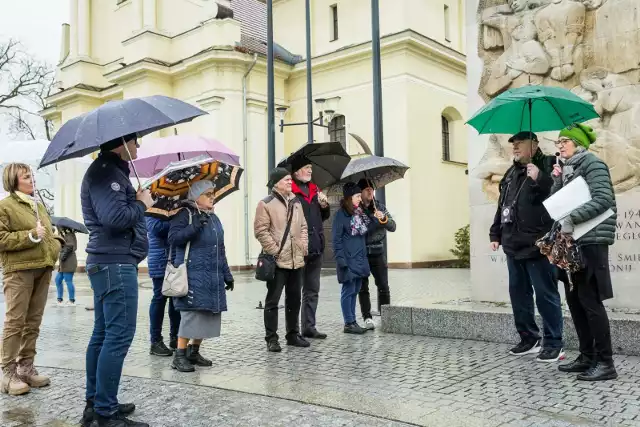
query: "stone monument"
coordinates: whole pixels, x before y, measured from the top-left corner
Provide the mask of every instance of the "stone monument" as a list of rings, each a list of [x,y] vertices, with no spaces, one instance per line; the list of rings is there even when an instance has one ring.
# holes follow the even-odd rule
[[[593,104],[601,117],[588,123],[597,130],[598,140],[590,149],[609,165],[616,192],[618,211],[616,244],[611,248],[609,261],[615,297],[605,303],[615,312],[610,315],[612,341],[616,352],[640,356],[640,343],[637,338],[640,327],[640,202],[640,8],[640,0],[466,0],[468,111],[470,115],[494,97],[508,89],[530,84],[564,87]],[[492,252],[489,247],[489,229],[497,209],[498,183],[512,162],[507,135],[479,135],[475,129],[468,127],[471,242],[471,298],[425,304],[409,302],[382,307],[382,328],[385,332],[514,343],[519,339],[515,331],[509,302],[506,259],[502,252]],[[565,311],[564,337],[566,348],[577,348],[578,342],[570,315]],[[538,133],[543,151],[554,154],[557,132]]]
[[[610,253],[610,268],[613,279],[615,298],[606,303],[610,307],[640,309],[640,180],[640,0],[489,0],[467,0],[467,41],[470,115],[492,98],[508,89],[530,84],[538,84],[564,87],[593,104],[601,118],[587,122],[598,132],[598,140],[590,149],[609,165],[615,186],[618,205],[618,230],[615,243]],[[471,263],[474,301],[509,302],[505,254],[489,250],[488,231],[496,210],[497,185],[511,162],[508,135],[479,136],[474,129],[469,129],[471,212]],[[539,134],[543,151],[551,154],[555,152],[553,144],[558,132]]]

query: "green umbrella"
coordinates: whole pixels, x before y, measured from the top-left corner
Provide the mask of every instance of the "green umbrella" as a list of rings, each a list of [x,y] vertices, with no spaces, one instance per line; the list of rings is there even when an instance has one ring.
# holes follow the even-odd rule
[[[568,90],[556,87],[530,85],[508,90],[495,98],[478,111],[467,123],[473,127],[481,134],[497,133],[502,134],[513,134],[523,131],[539,132],[559,130],[573,123],[579,123],[599,117],[592,104],[582,99]]]

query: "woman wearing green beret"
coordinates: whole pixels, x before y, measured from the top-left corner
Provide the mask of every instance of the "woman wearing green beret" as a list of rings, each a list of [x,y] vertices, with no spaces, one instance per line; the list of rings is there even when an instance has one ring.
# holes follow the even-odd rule
[[[602,302],[613,297],[611,278],[609,270],[609,246],[615,242],[616,218],[614,214],[576,240],[582,254],[584,268],[571,274],[571,283],[564,270],[560,274],[560,279],[564,282],[567,301],[579,340],[580,354],[574,362],[559,366],[559,371],[578,373],[577,379],[587,381],[600,381],[614,379],[618,376],[613,362],[609,318]],[[552,194],[576,178],[581,177],[586,181],[592,197],[591,201],[574,210],[562,222],[562,232],[572,234],[574,226],[595,218],[610,209],[616,212],[616,200],[608,166],[592,153],[588,151],[589,147],[596,139],[596,134],[591,127],[583,124],[573,124],[560,131],[556,145],[560,153],[562,164],[556,164],[552,173],[554,180]]]

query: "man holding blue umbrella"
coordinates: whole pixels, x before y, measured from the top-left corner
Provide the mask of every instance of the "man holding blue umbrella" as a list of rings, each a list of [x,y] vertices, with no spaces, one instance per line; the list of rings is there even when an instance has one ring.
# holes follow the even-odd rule
[[[87,378],[86,405],[82,419],[83,426],[98,427],[148,427],[148,424],[132,421],[124,417],[135,410],[135,404],[118,404],[117,396],[123,363],[135,333],[138,301],[138,264],[147,256],[148,244],[144,213],[154,203],[148,190],[134,189],[129,178],[129,163],[137,158],[138,138],[164,128],[187,122],[207,113],[203,110],[177,99],[159,95],[110,101],[87,113],[67,121],[55,135],[41,161],[40,168],[72,158],[82,157],[100,149],[100,154],[86,172],[81,189],[81,202],[84,221],[89,231],[86,266],[94,295],[94,330],[87,350],[86,365]]]
[[[86,270],[94,293],[95,320],[93,333],[87,349],[86,362],[87,379],[85,424],[92,421],[91,427],[148,426],[128,420],[123,417],[135,409],[133,404],[119,405],[117,397],[120,378],[125,357],[135,334],[138,304],[138,264],[146,258],[148,249],[147,236],[144,213],[154,203],[148,190],[135,190],[129,178],[129,161],[135,160],[138,146],[136,137],[134,133],[102,144],[100,154],[87,171],[81,186],[81,201],[84,220],[90,232],[87,250]]]

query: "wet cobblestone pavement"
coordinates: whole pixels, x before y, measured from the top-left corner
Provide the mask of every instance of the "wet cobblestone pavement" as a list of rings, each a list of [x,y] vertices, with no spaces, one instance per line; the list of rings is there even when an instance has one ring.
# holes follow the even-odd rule
[[[236,290],[228,295],[230,312],[223,314],[222,338],[205,342],[202,351],[205,356],[214,360],[214,366],[189,375],[170,370],[168,359],[151,356],[148,352],[148,303],[151,297],[150,289],[141,289],[138,331],[125,364],[123,398],[131,397],[140,408],[136,415],[153,426],[268,425],[332,426],[337,425],[397,425],[390,420],[424,426],[542,426],[640,426],[640,358],[616,356],[620,378],[616,381],[593,384],[578,383],[573,376],[558,372],[555,364],[536,363],[532,357],[517,358],[507,355],[508,346],[490,343],[387,334],[377,331],[359,337],[342,334],[339,304],[339,286],[331,273],[323,277],[317,328],[329,334],[328,340],[313,342],[310,349],[285,348],[281,354],[266,353],[263,335],[262,311],[254,309],[264,298],[264,284],[252,281],[250,275],[236,273]],[[53,374],[54,383],[51,389],[35,391],[25,398],[0,398],[3,412],[10,411],[9,418],[31,413],[40,424],[31,425],[65,426],[79,416],[82,405],[84,353],[91,331],[93,314],[80,307],[50,307],[46,309],[36,362],[43,373]],[[435,302],[463,298],[468,291],[468,272],[456,270],[391,271],[393,298],[397,302],[415,300]],[[83,304],[90,302],[90,292],[79,276],[78,303]],[[176,419],[182,412],[192,418]]]
[[[198,386],[154,380],[126,377],[121,384],[121,396],[123,401],[136,401],[138,408],[131,418],[147,422],[154,427],[267,426],[320,426],[324,427],[343,426],[401,427],[408,425],[373,417],[275,398]],[[82,411],[78,403],[83,400],[84,378],[72,370],[48,369],[47,373],[52,375],[52,387],[32,391],[29,395],[18,397],[0,396],[1,409],[0,426],[5,427],[65,427],[78,426]]]

